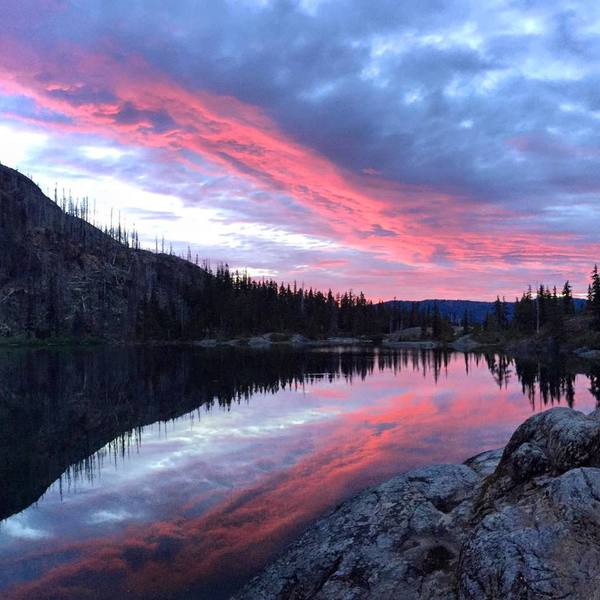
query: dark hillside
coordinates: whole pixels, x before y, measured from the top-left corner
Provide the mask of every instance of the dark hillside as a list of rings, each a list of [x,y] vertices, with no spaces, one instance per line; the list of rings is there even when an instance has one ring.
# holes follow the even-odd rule
[[[370,303],[362,294],[345,293],[339,296],[301,287],[282,285],[272,280],[255,281],[245,274],[231,273],[227,265],[221,265],[214,271],[173,256],[139,249],[137,234],[129,236],[120,227],[102,231],[90,223],[86,202],[75,207],[63,200],[61,206],[44,195],[37,185],[16,171],[0,165],[0,335],[9,338],[43,339],[92,337],[113,340],[190,340],[208,337],[250,336],[274,331],[322,336],[345,332],[354,334],[383,333],[388,329],[389,317],[384,307]]]
[[[88,336],[118,339],[143,338],[144,325],[150,321],[160,328],[163,339],[179,337],[184,326],[191,318],[195,295],[201,292],[208,276],[204,270],[177,257],[130,248],[78,217],[68,214],[43,194],[39,187],[25,176],[10,168],[0,166],[0,335],[43,339],[52,336]]]

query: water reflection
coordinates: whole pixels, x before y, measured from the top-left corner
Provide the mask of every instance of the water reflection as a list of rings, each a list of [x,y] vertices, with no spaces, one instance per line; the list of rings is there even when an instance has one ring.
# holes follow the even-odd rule
[[[533,410],[561,402],[591,410],[598,395],[600,372],[578,377],[564,364],[518,363],[503,356],[451,354],[439,351],[364,352],[208,351],[187,348],[133,349],[120,348],[63,353],[38,350],[0,356],[0,454],[1,518],[15,514],[0,525],[0,594],[15,598],[127,596],[145,598],[225,597],[310,520],[356,490],[417,465],[461,460],[484,449],[504,444],[512,429]]]

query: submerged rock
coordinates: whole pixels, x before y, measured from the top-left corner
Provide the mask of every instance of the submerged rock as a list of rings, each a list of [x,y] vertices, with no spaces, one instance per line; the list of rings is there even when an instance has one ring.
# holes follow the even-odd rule
[[[454,341],[449,344],[449,347],[455,350],[463,352],[469,352],[481,348],[483,344],[474,340],[470,334],[468,334],[460,337]]]
[[[389,348],[406,349],[419,349],[423,350],[440,348],[442,345],[440,342],[428,340],[422,341],[395,341],[383,340],[382,346]]]
[[[532,416],[516,430],[505,449],[483,453],[459,465],[439,465],[412,471],[371,489],[350,500],[312,526],[299,540],[237,595],[236,599],[291,598],[297,599],[488,598],[600,598],[600,464],[600,417],[596,411],[589,416],[569,408],[557,408]]]
[[[600,350],[596,349],[590,349],[586,347],[581,347],[583,348],[578,348],[574,350],[574,354],[579,357],[592,360],[600,360]]]

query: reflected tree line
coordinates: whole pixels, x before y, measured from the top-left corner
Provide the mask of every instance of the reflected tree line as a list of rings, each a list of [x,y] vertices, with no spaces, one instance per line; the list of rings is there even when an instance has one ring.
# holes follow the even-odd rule
[[[533,409],[542,408],[564,401],[569,407],[573,407],[575,402],[575,387],[576,373],[571,370],[566,362],[558,357],[552,361],[521,360],[510,358],[504,355],[485,354],[478,356],[483,356],[492,375],[500,388],[507,388],[510,380],[515,376],[521,385],[523,393],[529,400]],[[589,391],[596,400],[598,406],[600,406],[600,365],[591,365],[586,375],[590,383]]]
[[[92,482],[107,461],[117,463],[140,446],[142,427],[156,422],[160,426],[184,415],[200,416],[209,409],[230,410],[233,404],[248,401],[254,394],[275,393],[321,382],[365,380],[376,372],[388,371],[396,374],[410,369],[436,381],[446,376],[453,354],[442,350],[334,350],[305,352],[288,349],[259,351],[234,349],[212,350],[171,347],[123,347],[71,351],[61,350],[25,350],[0,354],[0,487],[0,520],[25,508],[39,499],[54,481],[61,487],[74,485],[81,478]],[[484,363],[500,388],[505,388],[515,376],[534,409],[564,401],[569,407],[575,403],[575,376],[563,362],[543,363],[516,360],[497,354],[464,354],[465,372]],[[596,367],[588,374],[591,392],[600,402],[600,368]]]

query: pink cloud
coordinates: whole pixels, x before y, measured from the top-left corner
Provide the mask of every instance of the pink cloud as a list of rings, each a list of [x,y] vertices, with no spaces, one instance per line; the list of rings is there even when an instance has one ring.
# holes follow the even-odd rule
[[[259,109],[232,98],[186,89],[163,73],[156,72],[140,56],[117,56],[107,41],[103,52],[90,53],[76,46],[64,46],[37,52],[7,36],[0,40],[0,86],[7,94],[21,94],[34,99],[38,106],[70,118],[70,122],[43,124],[59,132],[91,134],[159,151],[169,160],[183,163],[192,170],[199,166],[188,157],[190,152],[239,177],[245,178],[258,188],[283,193],[311,213],[308,233],[333,240],[345,247],[376,256],[391,268],[385,272],[388,278],[395,264],[403,265],[394,278],[393,288],[400,287],[404,271],[417,269],[424,288],[434,289],[436,295],[490,295],[496,291],[517,293],[526,284],[527,274],[514,275],[514,263],[530,272],[551,272],[566,280],[586,270],[599,245],[581,242],[570,232],[553,233],[551,237],[542,229],[532,230],[518,215],[459,195],[386,181],[372,168],[361,174],[350,173],[284,134],[271,119]],[[497,272],[509,290],[480,279],[492,270]],[[439,271],[448,267],[461,275],[449,277],[447,285],[440,284]],[[412,271],[408,297],[419,295]],[[381,282],[363,286],[374,296]]]

